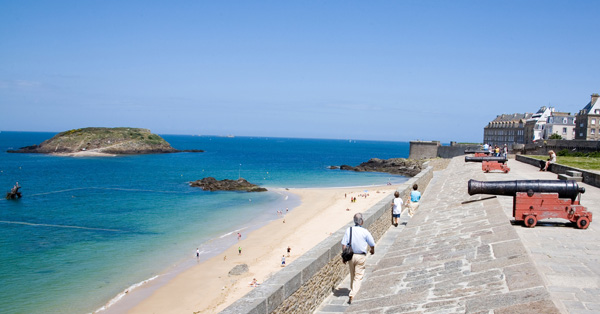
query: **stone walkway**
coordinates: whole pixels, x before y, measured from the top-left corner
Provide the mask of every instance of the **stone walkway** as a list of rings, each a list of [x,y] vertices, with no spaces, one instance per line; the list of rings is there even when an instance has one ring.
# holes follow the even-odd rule
[[[600,313],[600,189],[580,182],[579,186],[585,187],[586,191],[581,197],[581,204],[594,213],[594,220],[586,230],[577,229],[562,219],[541,221],[535,228],[526,228],[518,225],[514,226],[522,242],[526,248],[551,295],[552,300],[563,313]],[[508,174],[490,173],[485,175],[487,181],[504,180],[552,180],[557,178],[557,174],[545,172],[539,172],[536,167],[512,160],[508,162],[511,170]],[[507,216],[512,217],[512,197],[497,197]]]
[[[315,313],[588,313],[599,313],[600,244],[595,221],[587,230],[575,229],[562,223],[545,224],[532,229],[511,224],[512,208],[512,197],[480,195],[469,196],[467,192],[467,180],[557,179],[555,174],[538,172],[536,168],[513,160],[509,161],[510,173],[483,173],[479,163],[464,163],[464,156],[453,159],[445,171],[437,173],[425,192],[418,213],[403,227],[391,228],[376,247],[376,254],[368,258],[367,274],[360,292],[351,305],[346,305],[349,283],[347,278],[322,305]],[[582,198],[582,204],[594,212],[600,204],[600,190],[584,185],[588,191]]]

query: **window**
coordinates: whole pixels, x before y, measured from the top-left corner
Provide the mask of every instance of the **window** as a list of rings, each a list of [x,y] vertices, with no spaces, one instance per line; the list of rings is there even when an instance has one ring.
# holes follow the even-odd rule
[[[567,124],[569,122],[567,120],[569,119],[565,118],[567,117],[563,118],[563,124]]]
[[[600,109],[595,109],[594,112],[596,114],[600,114]]]
[[[583,127],[585,125],[582,123],[580,123],[580,127]]]
[[[583,133],[581,131],[579,134],[580,137],[583,137]]]
[[[594,125],[595,125],[596,121],[596,119],[591,119],[591,124]]]
[[[594,135],[595,133],[595,129],[591,129],[590,131],[592,132],[589,134]]]
[[[567,128],[565,127],[563,127],[562,134],[565,135],[567,134]]]

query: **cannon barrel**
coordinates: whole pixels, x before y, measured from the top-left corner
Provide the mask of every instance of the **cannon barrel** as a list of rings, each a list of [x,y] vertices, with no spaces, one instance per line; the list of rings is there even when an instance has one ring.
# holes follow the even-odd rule
[[[526,180],[504,181],[478,181],[472,179],[468,181],[468,195],[485,194],[511,196],[515,196],[517,192],[526,192],[531,191],[535,193],[558,193],[560,198],[570,198],[571,200],[575,200],[579,194],[585,192],[585,187],[579,187],[576,181],[572,180]]]
[[[491,154],[491,152],[490,151],[480,150],[465,150],[464,153],[467,154],[481,153],[484,154]]]
[[[506,163],[507,161],[507,157],[502,157],[504,156],[498,157],[491,156],[489,157],[479,157],[465,156],[465,162],[477,162],[490,161],[494,161],[502,163]]]

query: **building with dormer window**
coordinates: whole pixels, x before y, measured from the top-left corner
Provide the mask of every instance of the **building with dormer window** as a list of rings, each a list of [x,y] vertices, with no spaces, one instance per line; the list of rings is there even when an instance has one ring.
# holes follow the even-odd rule
[[[576,139],[597,141],[600,140],[600,103],[598,100],[600,96],[597,92],[591,95],[591,101],[581,110],[579,112],[576,117],[575,137]]]
[[[549,118],[548,116],[544,129],[543,139],[549,139],[552,134],[557,134],[561,136],[563,140],[571,140],[575,139],[575,129],[576,117],[571,115],[570,113],[560,112],[552,112],[552,114]]]
[[[525,113],[523,114],[516,113],[512,114],[505,114],[499,115],[484,128],[484,137],[483,142],[488,144],[502,146],[506,143],[509,147],[513,144],[524,144],[524,131],[525,123],[532,115],[532,113]]]

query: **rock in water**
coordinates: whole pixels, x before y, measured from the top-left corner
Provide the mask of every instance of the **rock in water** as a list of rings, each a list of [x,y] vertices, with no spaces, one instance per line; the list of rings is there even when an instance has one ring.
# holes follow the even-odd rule
[[[376,172],[383,172],[393,174],[397,174],[411,177],[417,175],[422,169],[424,161],[400,158],[393,158],[385,160],[383,159],[373,158],[366,162],[362,163],[355,167],[344,165],[340,166],[341,170]]]
[[[181,152],[174,148],[160,136],[152,133],[147,129],[122,127],[116,128],[109,128],[95,127],[89,128],[76,129],[62,132],[38,145],[23,147],[17,150],[9,150],[8,153],[33,153],[56,154],[74,154],[88,152],[107,154],[139,154],[168,153]],[[201,152],[201,150],[188,150],[191,152]]]
[[[260,192],[267,191],[267,189],[248,182],[248,181],[242,178],[235,180],[226,179],[219,181],[212,177],[207,177],[200,180],[190,182],[190,186],[195,187],[199,187],[204,190],[213,191],[237,191],[256,192]]]

